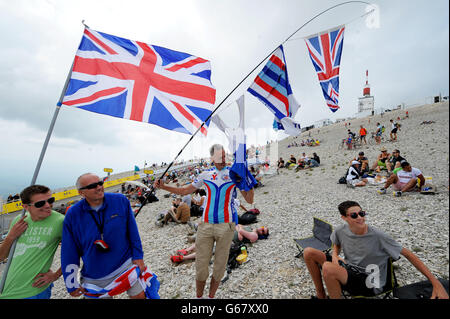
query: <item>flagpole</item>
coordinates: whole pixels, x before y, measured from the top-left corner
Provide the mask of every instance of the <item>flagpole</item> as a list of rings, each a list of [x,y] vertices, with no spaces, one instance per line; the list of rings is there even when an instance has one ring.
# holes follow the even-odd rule
[[[68,75],[61,94],[56,107],[48,132],[38,160],[32,179],[30,185],[35,185],[40,168],[51,136],[58,115],[61,107],[64,96],[66,91],[72,74],[73,62]],[[7,263],[3,272],[2,278],[0,282],[0,295],[2,294],[6,279],[9,268],[12,261],[16,246],[17,242],[17,237],[11,246],[8,256]],[[21,213],[22,218],[25,214],[25,209],[23,209]]]
[[[351,3],[363,3],[369,5],[373,5],[369,3],[364,1],[346,1],[348,2],[341,3],[333,6],[323,11],[316,15],[304,24],[294,32],[285,40],[272,51],[259,63],[245,76],[217,106],[196,131],[178,153],[173,160],[158,179],[161,180],[165,175],[179,156],[190,142],[191,142],[194,137],[218,109],[228,98],[257,68],[274,53],[277,49],[308,24],[321,15],[339,6]],[[142,208],[147,202],[147,196],[137,212],[135,213],[135,217],[137,216]],[[154,190],[153,185],[151,185],[151,192]]]

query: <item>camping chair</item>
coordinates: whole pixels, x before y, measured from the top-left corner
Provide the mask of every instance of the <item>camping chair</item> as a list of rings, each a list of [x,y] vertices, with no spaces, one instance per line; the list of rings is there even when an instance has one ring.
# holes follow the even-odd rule
[[[303,254],[305,248],[309,247],[317,249],[326,252],[331,250],[332,243],[330,238],[331,232],[332,234],[333,229],[332,225],[318,218],[314,217],[313,235],[314,236],[300,239],[293,239],[300,251],[299,254],[294,257],[299,258],[304,255]]]
[[[344,290],[342,290],[342,294],[345,299],[352,298],[377,298],[382,296],[382,299],[392,299],[394,296],[395,292],[399,285],[398,284],[394,270],[393,261],[393,260],[390,256],[389,258],[387,268],[387,279],[382,291],[377,294],[368,296],[358,295],[352,295],[348,292]]]
[[[394,289],[393,296],[399,299],[427,299],[431,298],[433,288],[431,282],[428,280],[423,281],[411,284]],[[438,278],[438,279],[447,291],[447,295],[449,292],[449,279]]]

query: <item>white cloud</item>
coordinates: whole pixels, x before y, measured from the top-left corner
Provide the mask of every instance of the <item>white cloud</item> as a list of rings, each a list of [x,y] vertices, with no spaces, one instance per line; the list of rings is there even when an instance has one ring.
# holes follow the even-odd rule
[[[60,94],[83,31],[82,19],[93,29],[123,37],[190,53],[211,60],[213,85],[217,88],[216,105],[271,51],[301,25],[319,12],[341,2],[336,0],[318,1],[304,1],[290,0],[275,2],[267,0],[191,1],[41,1],[12,1],[0,0],[0,139],[2,150],[0,157],[0,183],[15,188],[29,183]],[[284,46],[293,93],[302,106],[296,118],[302,125],[309,125],[320,119],[347,117],[356,112],[357,98],[361,95],[367,68],[377,106],[391,107],[402,102],[412,103],[438,93],[448,96],[448,1],[381,1],[376,1],[380,9],[380,28],[368,29],[363,18],[351,23],[346,29],[341,66],[341,110],[332,115],[325,103],[302,37],[352,20],[366,11],[363,4],[349,4],[336,8],[312,22],[294,37],[300,39],[287,42]],[[167,131],[156,126],[109,117],[63,106],[59,114],[39,176],[42,181],[59,186],[72,183],[77,176],[87,170],[102,174],[103,167],[112,167],[115,171],[130,170],[139,163],[170,162],[189,138],[188,135]],[[278,135],[272,129],[273,115],[253,96],[246,94],[246,114],[249,144],[262,144]],[[208,138],[195,137],[180,157],[185,159],[195,156],[207,156],[207,146],[217,141],[226,145],[224,135],[212,126]],[[222,105],[226,106],[243,94],[265,63],[262,63]],[[223,118],[231,125],[237,122],[231,108],[223,112]]]

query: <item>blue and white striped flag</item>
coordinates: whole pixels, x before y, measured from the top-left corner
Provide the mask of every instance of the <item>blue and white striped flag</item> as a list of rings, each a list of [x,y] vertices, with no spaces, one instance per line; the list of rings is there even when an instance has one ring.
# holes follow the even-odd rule
[[[271,57],[261,72],[256,77],[254,81],[247,91],[259,99],[274,114],[278,129],[284,129],[289,135],[297,135],[301,132],[300,125],[292,120],[295,116],[300,106],[294,96],[289,82],[283,46],[281,45]],[[289,121],[281,121],[286,118],[292,119]]]

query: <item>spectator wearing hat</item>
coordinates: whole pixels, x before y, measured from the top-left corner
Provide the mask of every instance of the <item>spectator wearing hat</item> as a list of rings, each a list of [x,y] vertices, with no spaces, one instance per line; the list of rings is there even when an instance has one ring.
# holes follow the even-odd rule
[[[347,182],[347,186],[352,188],[357,187],[365,186],[368,181],[367,179],[363,178],[362,179],[362,174],[360,168],[361,166],[359,161],[355,160],[353,160],[347,172],[346,180]]]
[[[381,169],[387,169],[387,167],[386,163],[392,154],[388,153],[385,147],[383,147],[380,149],[381,153],[377,156],[377,158],[375,162],[371,168],[372,171],[376,170],[374,171],[380,172]]]

